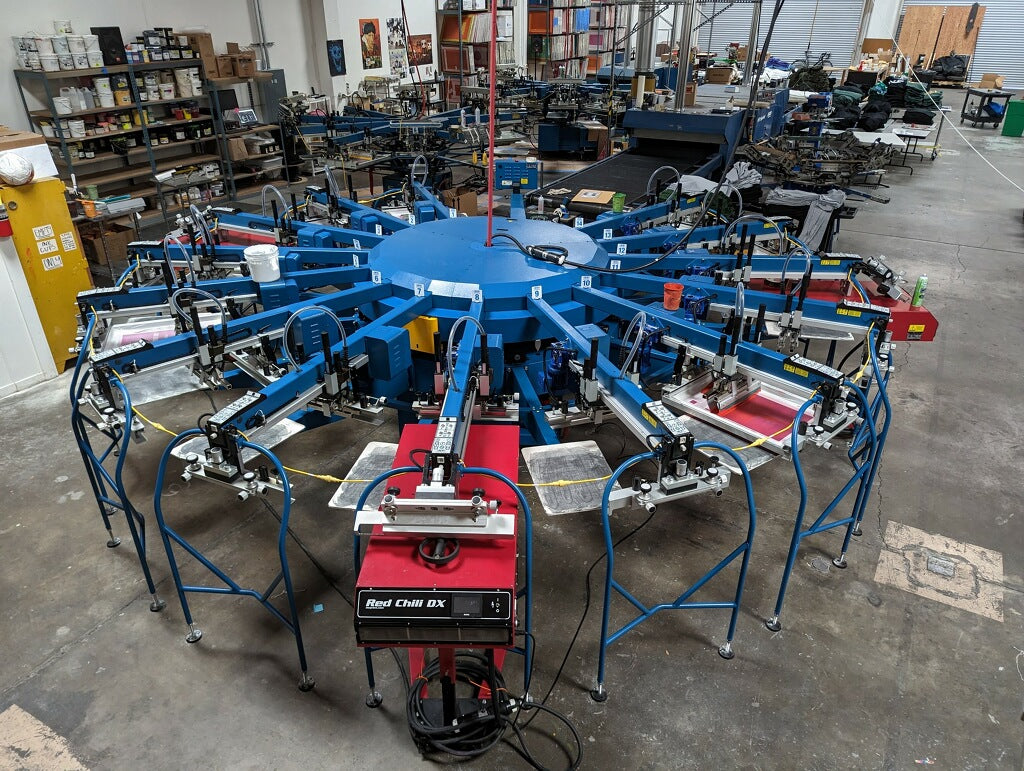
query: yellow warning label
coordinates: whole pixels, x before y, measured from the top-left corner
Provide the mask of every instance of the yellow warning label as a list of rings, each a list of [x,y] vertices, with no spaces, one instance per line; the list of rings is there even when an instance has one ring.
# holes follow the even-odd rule
[[[809,375],[808,371],[806,370],[787,363],[783,365],[785,371],[795,374],[802,377],[808,377]]]
[[[650,423],[653,427],[657,428],[658,423],[654,416],[649,413],[646,409],[642,409],[641,413],[645,420]]]
[[[821,259],[819,262],[820,265],[825,266],[837,266],[841,264],[841,260]]]
[[[860,311],[841,308],[837,308],[837,315],[843,315],[853,317],[860,317],[863,313]]]
[[[521,178],[521,184],[523,185],[527,185],[529,182],[528,178]]]
[[[912,333],[923,333],[926,328],[924,324],[913,324],[908,326],[908,331]]]

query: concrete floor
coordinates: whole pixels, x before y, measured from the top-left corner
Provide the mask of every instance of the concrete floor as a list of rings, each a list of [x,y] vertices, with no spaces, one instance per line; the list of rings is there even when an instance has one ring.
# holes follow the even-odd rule
[[[852,546],[849,569],[839,572],[821,558],[835,555],[839,536],[826,533],[807,542],[797,562],[780,633],[772,634],[761,623],[774,601],[792,526],[795,497],[791,466],[779,461],[755,473],[760,524],[732,662],[715,655],[727,623],[723,611],[663,615],[622,640],[609,655],[608,702],[596,705],[586,694],[595,677],[600,599],[596,599],[550,704],[571,716],[584,739],[584,768],[882,768],[1014,769],[1022,767],[1024,517],[1021,513],[1020,361],[1024,351],[1019,272],[1024,250],[1023,197],[996,178],[947,127],[941,159],[889,174],[891,204],[863,204],[856,220],[842,223],[841,249],[887,256],[911,278],[929,274],[928,305],[941,320],[938,341],[899,347],[892,393],[896,419],[863,536]],[[376,655],[384,707],[367,710],[362,655],[354,646],[351,610],[294,545],[289,546],[315,691],[299,693],[293,638],[251,599],[195,597],[191,605],[205,638],[191,646],[158,540],[150,542],[151,560],[168,608],[154,615],[122,520],[116,527],[126,543],[109,551],[68,426],[66,376],[0,403],[5,502],[0,507],[0,593],[4,623],[0,645],[0,767],[127,768],[415,768],[422,763],[406,731],[402,682],[390,656]],[[662,507],[651,523],[620,549],[621,578],[645,599],[663,597],[710,565],[741,536],[741,492],[733,487],[723,498]],[[546,693],[583,608],[585,570],[602,551],[596,514],[553,517],[537,514],[535,628],[538,644],[533,696]],[[175,485],[165,500],[168,516],[221,563],[256,585],[272,578],[275,524],[261,506]],[[295,480],[294,530],[342,587],[353,583],[347,521],[326,507],[335,486],[306,478]],[[280,450],[288,465],[343,475],[368,439],[395,440],[393,424],[374,429],[351,421],[298,436]],[[149,443],[134,446],[128,464],[134,501],[149,513],[155,463],[166,438],[149,429]],[[990,130],[966,130],[969,137],[1011,177],[1024,181],[1024,141],[998,137]],[[845,458],[840,450],[805,453],[819,507],[839,482]],[[190,425],[209,403],[195,394],[150,405],[145,414],[177,430]],[[538,718],[529,732],[539,759],[558,767],[566,760],[549,738],[567,738],[553,722]],[[920,569],[930,551],[945,553],[957,564],[954,579]],[[468,768],[522,767],[509,748],[501,746]],[[615,430],[602,430],[597,437],[612,454],[619,451]],[[640,520],[632,517],[616,524],[620,534]],[[726,596],[725,579],[706,592]],[[12,705],[51,728],[48,733]],[[185,578],[202,576],[189,564]],[[613,617],[626,618],[621,600]]]

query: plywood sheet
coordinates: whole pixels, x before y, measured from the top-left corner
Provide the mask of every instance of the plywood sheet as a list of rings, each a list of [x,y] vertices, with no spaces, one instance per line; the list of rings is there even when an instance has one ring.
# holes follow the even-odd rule
[[[923,54],[925,67],[931,64],[946,6],[936,5],[934,6],[912,6],[906,9],[898,41],[899,47],[903,52],[911,66],[916,65],[918,56]]]
[[[967,32],[967,23],[971,10],[971,6],[947,6],[935,47],[935,57],[947,56],[953,53],[973,56],[985,12],[985,6],[979,6],[973,27]]]

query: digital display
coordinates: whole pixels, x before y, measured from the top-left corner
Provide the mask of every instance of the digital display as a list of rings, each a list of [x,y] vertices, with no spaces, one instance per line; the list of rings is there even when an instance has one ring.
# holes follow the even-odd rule
[[[453,594],[452,601],[452,617],[457,618],[480,617],[482,613],[482,603],[483,597],[479,594]]]

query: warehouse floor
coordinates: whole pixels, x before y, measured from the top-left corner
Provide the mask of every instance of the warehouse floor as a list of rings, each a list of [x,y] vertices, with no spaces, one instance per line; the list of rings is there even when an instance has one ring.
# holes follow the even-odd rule
[[[761,625],[774,603],[793,520],[795,489],[791,466],[780,460],[754,473],[760,524],[732,662],[715,654],[728,622],[723,610],[662,615],[617,643],[609,655],[607,703],[590,701],[596,667],[599,591],[549,704],[569,715],[583,736],[585,768],[880,768],[1021,769],[1024,672],[1024,514],[1020,513],[1022,435],[1019,420],[1024,329],[1019,280],[1024,247],[1023,198],[994,177],[947,126],[940,160],[889,174],[891,204],[864,204],[855,220],[843,223],[842,250],[887,256],[913,279],[929,274],[927,304],[941,321],[938,341],[899,347],[892,394],[896,418],[862,537],[852,547],[847,571],[830,566],[840,538],[830,533],[808,540],[797,562],[779,634]],[[116,526],[126,543],[110,550],[69,429],[66,376],[0,403],[5,502],[0,509],[0,595],[5,626],[0,646],[0,768],[417,768],[422,764],[406,730],[403,683],[391,657],[376,654],[383,707],[367,710],[362,656],[353,643],[352,611],[293,543],[289,547],[315,691],[300,693],[293,638],[250,598],[193,597],[192,608],[205,637],[191,646],[158,539],[149,547],[167,609],[154,615],[122,520]],[[618,551],[622,578],[644,599],[668,598],[742,538],[741,490],[735,486],[722,497],[665,507]],[[596,513],[552,517],[536,515],[535,699],[547,692],[583,609],[587,568],[603,552]],[[168,517],[228,569],[262,587],[273,577],[276,524],[259,504],[174,484],[164,502]],[[292,520],[295,533],[347,594],[352,585],[349,522],[327,506],[335,485],[299,477]],[[367,440],[395,441],[393,423],[376,428],[348,421],[294,438],[280,449],[285,464],[313,471],[343,475]],[[154,469],[166,437],[148,428],[149,442],[133,446],[127,465],[135,502],[150,513]],[[966,132],[1011,177],[1024,180],[1024,142],[979,129]],[[823,506],[844,470],[845,452],[807,451],[813,501]],[[179,431],[210,407],[204,394],[149,404],[145,415]],[[527,733],[538,758],[557,768],[567,760],[550,738],[568,741],[558,724],[540,716]],[[503,745],[468,768],[522,767],[522,761]],[[954,563],[952,578],[926,569],[930,554]],[[602,429],[595,437],[613,455],[621,451],[618,433]],[[726,598],[731,574],[706,587],[706,597]],[[643,520],[633,513],[615,524],[619,536]],[[520,664],[512,661],[508,680],[514,689]],[[625,621],[627,610],[619,600],[613,618]],[[600,565],[592,574],[595,591],[605,572]],[[191,562],[185,578],[203,578]]]

